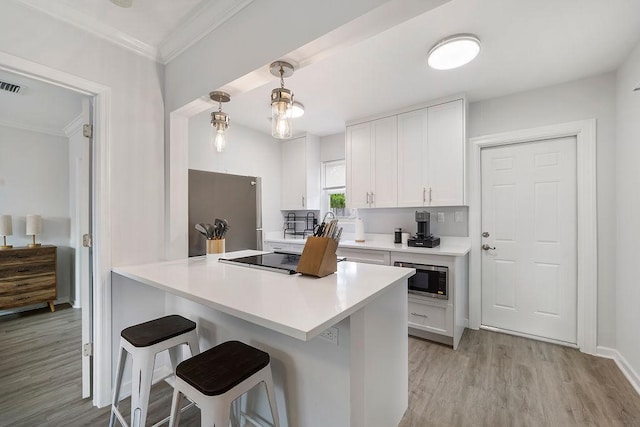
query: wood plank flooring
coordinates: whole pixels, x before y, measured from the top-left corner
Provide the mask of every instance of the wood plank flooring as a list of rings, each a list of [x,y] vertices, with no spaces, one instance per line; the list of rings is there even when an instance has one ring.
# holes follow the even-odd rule
[[[413,338],[409,340],[409,359],[410,385],[409,408],[399,427],[457,426],[640,426],[640,397],[626,380],[613,361],[586,355],[573,349],[492,332],[466,330],[457,352],[445,346]],[[80,359],[81,331],[80,310],[59,306],[54,314],[45,309],[0,318],[0,426],[107,426],[109,417],[109,408],[98,409],[92,406],[91,401],[81,399]],[[163,382],[153,387],[148,425],[156,422],[168,415],[172,389]],[[199,409],[187,410],[181,419],[181,427],[199,426]],[[128,399],[121,404],[125,417],[129,414]]]

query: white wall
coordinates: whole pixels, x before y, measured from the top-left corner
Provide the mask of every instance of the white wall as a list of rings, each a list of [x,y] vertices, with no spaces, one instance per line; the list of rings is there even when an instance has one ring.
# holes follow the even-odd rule
[[[26,235],[26,214],[38,214],[42,216],[42,234],[35,237],[38,243],[54,245],[58,246],[57,255],[57,302],[68,302],[73,284],[72,265],[72,251],[69,246],[70,228],[68,160],[69,145],[67,138],[8,127],[0,126],[0,213],[13,215],[13,236],[8,237],[8,243],[15,247],[24,246],[32,242],[32,237]]]
[[[640,43],[617,72],[617,131],[615,192],[616,198],[616,230],[615,235],[617,239],[616,256],[616,281],[617,349],[635,372],[636,381],[640,381],[640,341],[637,327],[640,323],[640,281],[638,277],[637,266],[640,259],[640,247],[638,241],[640,234],[640,171],[638,164],[640,157],[640,91],[631,91],[640,85]]]
[[[615,277],[616,251],[615,232],[616,228],[615,207],[615,140],[616,136],[615,121],[616,106],[615,93],[615,73],[603,75],[484,101],[471,103],[469,113],[468,138],[514,130],[592,118],[597,118],[597,204],[598,228],[598,346],[616,347],[616,294]]]
[[[210,112],[204,112],[189,119],[189,169],[194,169],[248,176],[262,177],[262,214],[263,228],[265,232],[282,229],[282,218],[280,212],[280,179],[281,171],[280,142],[268,135],[263,134],[251,129],[232,123],[227,130],[227,150],[222,153],[217,153],[211,142],[211,135]]]
[[[0,51],[107,86],[111,88],[111,102],[109,135],[111,199],[110,209],[112,230],[110,238],[113,265],[133,264],[160,260],[164,252],[164,135],[163,68],[155,63],[38,12],[14,2],[3,2],[3,12],[0,16]],[[114,348],[116,353],[120,330],[130,324],[164,314],[164,296],[143,290],[137,299],[127,299],[125,294],[127,283],[115,275],[112,285],[112,305],[114,312],[112,327]]]
[[[345,159],[345,133],[344,132],[336,134],[320,137],[320,157],[321,162],[333,161],[336,160]]]

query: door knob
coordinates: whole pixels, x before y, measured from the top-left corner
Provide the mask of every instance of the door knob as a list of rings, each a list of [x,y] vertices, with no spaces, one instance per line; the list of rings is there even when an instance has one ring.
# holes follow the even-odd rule
[[[486,232],[486,231],[482,233],[482,237],[486,238],[490,236],[489,232]]]
[[[483,244],[482,247],[483,250],[494,250],[497,248],[493,247],[492,247],[487,244]]]

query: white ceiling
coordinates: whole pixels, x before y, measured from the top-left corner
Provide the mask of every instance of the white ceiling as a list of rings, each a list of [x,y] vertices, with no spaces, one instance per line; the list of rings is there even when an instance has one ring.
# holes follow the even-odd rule
[[[64,128],[80,115],[82,108],[82,95],[71,90],[2,70],[0,70],[0,81],[21,85],[19,93],[12,93],[0,90],[0,125],[35,131],[64,137]]]
[[[144,56],[162,63],[166,63],[251,3],[254,0],[133,0],[132,8],[121,8],[108,0],[15,0],[27,6],[75,26],[106,40]]]
[[[347,121],[385,112],[445,96],[465,92],[471,102],[569,81],[615,70],[640,40],[640,1],[634,0],[454,0],[444,5],[297,71],[284,83],[306,107],[306,114],[294,122],[296,135],[306,131],[320,136],[342,132]],[[438,40],[457,33],[474,33],[482,40],[482,51],[475,61],[459,69],[447,71],[432,70],[427,67],[425,54]],[[238,123],[269,134],[269,93],[279,82],[271,76],[271,83],[248,92],[237,94],[223,109],[230,114],[231,124]],[[264,65],[262,72],[268,74],[268,65]]]
[[[443,5],[361,42],[320,54],[315,58],[302,58],[305,65],[284,83],[306,107],[306,114],[295,121],[294,133],[308,132],[322,136],[341,132],[348,121],[457,93],[465,92],[471,102],[560,83],[615,70],[640,39],[640,0],[452,0]],[[119,8],[107,0],[15,0],[146,56],[166,62],[248,5],[254,0],[133,0],[133,8]],[[232,101],[223,107],[230,114],[231,125],[238,123],[269,134],[269,93],[279,82],[269,74],[267,63],[253,74],[264,75],[258,79],[270,83],[242,93],[241,89],[232,92]],[[482,50],[477,60],[457,70],[438,71],[427,68],[425,54],[438,40],[455,33],[474,33],[482,40]],[[295,51],[289,57],[298,58]]]

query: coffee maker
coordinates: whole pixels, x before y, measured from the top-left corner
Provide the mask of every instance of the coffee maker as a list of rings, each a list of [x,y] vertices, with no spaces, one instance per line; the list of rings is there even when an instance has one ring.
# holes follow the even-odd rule
[[[434,237],[430,232],[430,213],[426,211],[415,211],[415,219],[417,223],[417,233],[407,241],[408,246],[417,247],[426,247],[431,248],[439,246],[440,242],[440,238]]]

